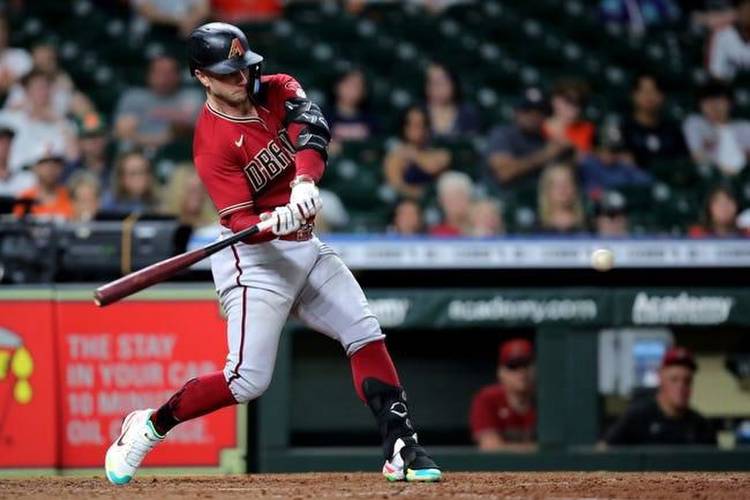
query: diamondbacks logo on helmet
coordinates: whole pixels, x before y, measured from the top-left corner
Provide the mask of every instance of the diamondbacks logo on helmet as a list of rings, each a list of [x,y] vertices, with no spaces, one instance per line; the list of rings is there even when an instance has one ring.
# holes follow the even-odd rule
[[[241,57],[245,54],[245,50],[240,41],[239,38],[234,38],[232,41],[227,58],[228,59],[235,57]]]

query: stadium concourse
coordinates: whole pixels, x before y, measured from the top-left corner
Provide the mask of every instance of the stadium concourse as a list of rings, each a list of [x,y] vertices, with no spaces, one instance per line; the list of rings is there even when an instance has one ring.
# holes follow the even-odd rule
[[[187,498],[234,499],[307,499],[387,499],[392,498],[413,500],[450,498],[473,499],[513,499],[524,498],[553,499],[598,498],[669,500],[681,498],[735,500],[744,499],[750,484],[750,474],[742,473],[616,473],[608,472],[574,473],[567,472],[505,473],[450,473],[440,484],[424,484],[384,483],[382,478],[373,474],[351,473],[266,474],[225,477],[174,477],[142,478],[126,488],[114,491],[102,478],[35,478],[0,481],[0,499],[39,500],[51,498],[69,500],[83,496],[87,498],[117,498],[139,500],[179,500]]]

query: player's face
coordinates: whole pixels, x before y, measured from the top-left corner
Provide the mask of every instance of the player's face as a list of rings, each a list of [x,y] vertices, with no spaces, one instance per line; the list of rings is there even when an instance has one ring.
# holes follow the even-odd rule
[[[529,394],[534,390],[535,369],[533,364],[524,364],[517,366],[502,366],[499,370],[499,375],[500,381],[505,387],[507,391],[518,394]]]
[[[205,79],[200,79],[209,93],[215,97],[232,105],[238,105],[243,103],[249,99],[247,86],[249,81],[249,69],[245,69],[228,74],[222,75],[204,72]]]
[[[693,371],[688,367],[677,365],[672,365],[661,369],[660,374],[660,390],[662,401],[674,409],[679,410],[683,410],[688,408],[692,391]]]

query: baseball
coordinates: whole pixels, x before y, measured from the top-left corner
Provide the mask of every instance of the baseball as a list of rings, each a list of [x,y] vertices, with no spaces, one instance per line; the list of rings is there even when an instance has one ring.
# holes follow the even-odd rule
[[[604,248],[600,248],[593,251],[591,255],[591,266],[598,271],[602,271],[602,272],[610,270],[614,264],[614,255],[612,251]]]

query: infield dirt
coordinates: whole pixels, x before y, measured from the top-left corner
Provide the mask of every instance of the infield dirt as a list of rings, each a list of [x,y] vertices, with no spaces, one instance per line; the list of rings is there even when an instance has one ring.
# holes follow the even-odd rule
[[[241,476],[202,477],[190,476],[141,476],[125,487],[113,487],[102,477],[36,477],[0,480],[0,499],[38,499],[81,500],[91,498],[147,499],[282,499],[354,498],[359,499],[418,499],[441,498],[482,499],[567,499],[580,498],[657,499],[750,499],[750,473],[621,473],[599,472],[588,473],[568,472],[536,473],[448,472],[440,484],[387,483],[379,474],[361,473],[257,474]]]

